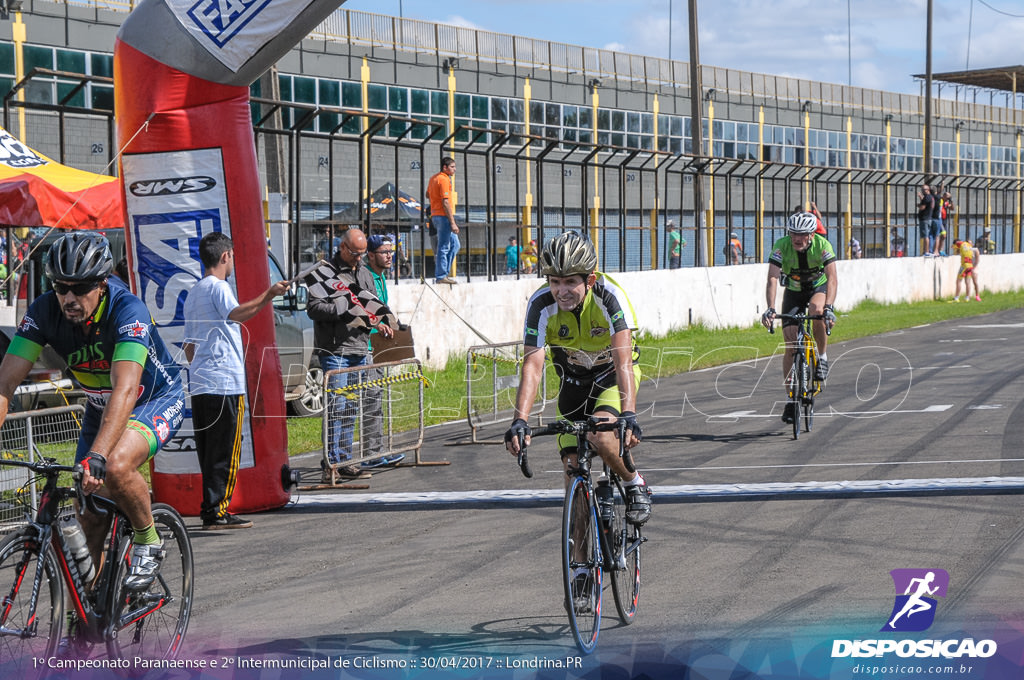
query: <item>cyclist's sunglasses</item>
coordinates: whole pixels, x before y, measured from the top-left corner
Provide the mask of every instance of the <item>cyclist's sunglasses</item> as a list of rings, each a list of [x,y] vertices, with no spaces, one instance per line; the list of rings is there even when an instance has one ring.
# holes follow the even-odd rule
[[[72,284],[68,284],[54,280],[52,287],[56,294],[62,296],[70,292],[74,295],[79,297],[84,296],[99,287],[101,281],[89,281]]]

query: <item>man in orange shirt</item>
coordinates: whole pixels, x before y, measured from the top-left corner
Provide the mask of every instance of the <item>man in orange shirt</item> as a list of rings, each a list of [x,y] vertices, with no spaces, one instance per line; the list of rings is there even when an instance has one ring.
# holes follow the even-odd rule
[[[460,247],[458,235],[459,231],[454,214],[454,203],[453,178],[456,168],[455,159],[446,156],[441,159],[441,170],[431,178],[428,184],[428,196],[430,204],[431,224],[437,233],[437,246],[434,253],[435,265],[435,283],[457,284],[456,280],[450,276],[451,266]]]

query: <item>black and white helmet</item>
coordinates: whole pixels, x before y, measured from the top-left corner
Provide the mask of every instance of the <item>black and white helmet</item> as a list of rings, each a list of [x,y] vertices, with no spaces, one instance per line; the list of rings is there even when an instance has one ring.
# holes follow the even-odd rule
[[[540,271],[543,276],[551,276],[564,277],[579,274],[585,277],[594,272],[597,266],[597,255],[591,242],[574,232],[565,232],[546,242],[540,255]]]
[[[113,270],[113,257],[107,240],[101,233],[78,231],[63,235],[52,244],[48,252],[45,264],[45,274],[51,280],[75,282],[104,280]]]
[[[807,212],[800,212],[792,215],[788,221],[788,232],[798,234],[811,234],[815,232],[817,228],[817,218],[813,213]]]

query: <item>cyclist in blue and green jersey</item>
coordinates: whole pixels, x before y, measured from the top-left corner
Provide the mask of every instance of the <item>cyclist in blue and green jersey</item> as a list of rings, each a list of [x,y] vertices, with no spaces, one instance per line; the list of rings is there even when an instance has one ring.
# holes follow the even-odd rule
[[[777,312],[774,307],[780,278],[786,287],[781,305],[785,313],[799,313],[806,309],[808,315],[824,315],[826,319],[814,322],[814,335],[819,355],[815,378],[824,382],[828,373],[826,329],[831,329],[836,320],[833,307],[837,292],[836,257],[832,246],[826,238],[816,233],[817,219],[813,213],[801,212],[791,216],[788,221],[788,235],[775,242],[769,260],[769,268],[766,287],[766,310],[762,316],[762,324],[770,330]],[[798,329],[795,321],[787,319],[782,321],[785,342],[790,346],[796,341]],[[793,363],[792,352],[785,352],[783,359],[783,377],[787,379]],[[781,419],[789,424],[795,416],[792,403],[787,403]]]
[[[45,267],[53,289],[34,300],[21,322],[0,367],[0,424],[6,417],[14,390],[26,377],[45,345],[50,345],[67,363],[74,381],[83,389],[88,399],[75,459],[84,467],[82,490],[90,494],[104,488],[128,516],[136,534],[126,584],[131,589],[144,589],[153,581],[165,551],[153,525],[148,484],[137,469],[178,431],[184,415],[184,391],[178,368],[158,334],[146,306],[116,277],[109,276],[114,262],[106,238],[96,233],[78,232],[64,235],[50,247]],[[82,511],[82,525],[94,557],[98,557],[106,528],[106,520]]]
[[[623,290],[609,277],[596,271],[597,257],[591,242],[573,232],[566,232],[546,243],[538,260],[542,272],[547,278],[547,284],[534,293],[528,302],[524,335],[524,357],[513,422],[505,437],[507,449],[515,456],[519,451],[518,435],[523,434],[529,446],[530,430],[527,422],[544,370],[545,346],[550,347],[553,362],[560,381],[557,409],[559,419],[581,420],[591,416],[601,420],[622,419],[626,424],[626,449],[638,445],[642,435],[636,416],[636,395],[640,380],[639,356],[631,334],[637,325],[633,309]],[[589,437],[599,455],[624,482],[627,496],[626,519],[634,524],[641,525],[650,518],[650,494],[641,473],[628,471],[619,455],[616,432],[597,432]],[[576,464],[577,440],[572,435],[559,435],[558,442],[565,470]]]

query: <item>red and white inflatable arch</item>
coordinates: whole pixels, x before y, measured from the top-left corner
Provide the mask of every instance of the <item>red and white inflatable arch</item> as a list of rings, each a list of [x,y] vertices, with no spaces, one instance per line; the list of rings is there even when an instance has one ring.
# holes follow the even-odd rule
[[[181,342],[184,301],[188,291],[202,275],[198,254],[198,241],[210,231],[222,231],[233,238],[236,254],[235,287],[240,302],[254,297],[270,286],[259,176],[250,114],[248,86],[342,2],[315,0],[143,0],[122,25],[114,51],[115,112],[125,198],[128,252],[135,292],[146,302],[166,342]],[[275,343],[272,310],[266,309],[245,324],[248,429],[231,510],[239,513],[280,507],[290,498],[281,476],[288,459],[281,369]],[[155,499],[172,505],[184,514],[197,515],[201,504],[201,480],[188,420],[177,438],[155,458],[152,477]]]

